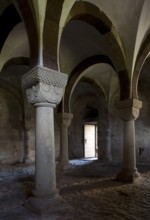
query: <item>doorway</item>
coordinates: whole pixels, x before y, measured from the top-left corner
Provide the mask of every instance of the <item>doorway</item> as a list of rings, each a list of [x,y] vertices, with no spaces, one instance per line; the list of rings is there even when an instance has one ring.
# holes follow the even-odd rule
[[[84,127],[84,158],[88,158],[97,157],[98,146],[97,145],[97,125],[95,124],[85,124]]]

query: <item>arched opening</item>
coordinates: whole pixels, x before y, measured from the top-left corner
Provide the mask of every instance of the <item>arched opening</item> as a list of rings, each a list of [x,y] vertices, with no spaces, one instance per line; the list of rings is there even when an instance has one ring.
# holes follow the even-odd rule
[[[73,6],[66,20],[65,26],[62,33],[61,38],[59,51],[60,69],[63,72],[70,74],[75,67],[84,60],[91,56],[101,55],[108,58],[109,62],[115,69],[118,76],[120,88],[120,98],[121,100],[129,98],[130,94],[130,82],[128,73],[126,67],[123,50],[122,44],[120,40],[119,36],[115,28],[110,20],[105,13],[93,4],[86,2],[76,2]]]
[[[71,107],[71,111],[73,115],[73,117],[71,125],[69,128],[69,158],[75,159],[76,158],[94,157],[98,157],[98,145],[97,147],[98,139],[98,135],[97,137],[98,131],[97,132],[98,126],[98,122],[100,109],[100,97],[104,100],[104,96],[102,92],[98,92],[96,88],[87,81],[85,80],[81,80],[76,86],[73,92],[70,105]]]
[[[150,120],[149,116],[150,112],[150,95],[149,97],[150,91],[150,74],[149,76],[150,68],[150,57],[148,57],[144,63],[141,69],[141,70],[138,82],[138,86],[137,90],[139,99],[142,101],[143,105],[143,106],[140,112],[139,118],[137,119],[136,126],[136,142],[137,158],[138,162],[144,162],[142,161],[149,163],[150,161],[150,156],[149,158],[150,153],[150,149],[149,145],[150,141]]]

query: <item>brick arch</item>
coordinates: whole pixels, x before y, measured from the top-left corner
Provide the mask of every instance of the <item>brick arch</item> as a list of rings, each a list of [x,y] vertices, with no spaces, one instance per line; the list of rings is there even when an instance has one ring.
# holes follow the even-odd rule
[[[30,52],[30,63],[31,67],[36,66],[38,63],[39,55],[38,38],[38,33],[36,21],[36,15],[35,10],[33,4],[31,0],[25,0],[27,1],[21,0],[14,0],[14,4],[19,13],[21,17],[24,22],[26,29],[29,42]]]
[[[75,67],[73,71],[71,73],[69,77],[68,84],[67,84],[64,96],[64,110],[68,112],[70,112],[69,102],[72,92],[74,86],[77,81],[80,77],[83,71],[87,69],[89,67],[95,64],[102,63],[104,63],[108,64],[114,68],[112,63],[108,57],[103,55],[97,55],[88,58],[84,60],[80,63],[79,63],[77,67]]]
[[[138,54],[137,57],[134,70],[132,80],[132,94],[133,98],[138,99],[138,82],[142,68],[147,58],[150,54],[150,29],[149,32],[146,37],[142,44]]]

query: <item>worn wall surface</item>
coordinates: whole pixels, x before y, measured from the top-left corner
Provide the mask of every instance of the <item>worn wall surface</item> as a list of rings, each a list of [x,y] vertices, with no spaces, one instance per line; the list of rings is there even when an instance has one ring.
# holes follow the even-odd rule
[[[102,93],[100,93],[91,85],[83,80],[76,87],[73,93],[70,104],[71,110],[73,114],[73,117],[71,125],[68,130],[69,138],[68,136],[69,146],[69,158],[80,158],[84,157],[84,124],[88,122],[96,122],[98,126],[98,142],[100,159],[105,159],[105,155],[106,151],[105,147],[107,143],[106,137],[108,128],[110,129],[111,155],[113,161],[122,161],[123,137],[123,122],[119,117],[115,106],[115,102],[110,105],[108,112],[107,103]],[[15,86],[16,91],[18,91],[18,98],[14,92],[13,93],[12,87],[6,86],[2,86],[1,82],[0,93],[0,121],[1,119],[0,128],[0,164],[8,163],[11,164],[25,161],[28,162],[35,162],[35,123],[36,109],[27,101],[25,93],[24,91],[22,95],[23,99],[23,103],[18,99],[20,94],[19,87]],[[148,78],[148,71],[146,65],[144,66],[140,76],[138,89],[139,91],[139,98],[143,103],[143,107],[140,112],[139,118],[135,121],[136,135],[136,150],[138,162],[146,163],[150,163],[150,116],[150,100],[149,96],[150,92],[150,82]],[[60,149],[60,122],[57,107],[54,111],[55,137],[55,155],[57,160],[59,159]],[[7,80],[13,83],[12,76]]]
[[[13,94],[4,89],[0,88],[0,163],[15,163],[23,160],[23,151],[24,146],[23,139],[22,115],[22,111],[20,106]]]
[[[143,106],[140,112],[139,118],[137,119],[136,124],[136,139],[137,155],[138,161],[141,162],[149,163],[150,161],[150,86],[149,69],[150,61],[148,58],[145,64],[142,69],[139,79],[138,87],[139,99],[143,102]]]

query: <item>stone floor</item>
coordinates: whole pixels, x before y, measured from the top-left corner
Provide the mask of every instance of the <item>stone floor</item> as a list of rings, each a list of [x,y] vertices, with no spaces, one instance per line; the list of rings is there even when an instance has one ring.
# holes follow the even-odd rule
[[[120,182],[116,182],[115,179],[116,174],[120,171],[120,163],[110,163],[94,160],[74,160],[70,162],[70,166],[64,172],[57,168],[57,182],[60,194],[72,208],[71,211],[66,211],[55,214],[39,216],[28,211],[25,207],[25,203],[27,199],[31,194],[31,191],[34,186],[34,167],[33,165],[26,167],[22,165],[16,165],[5,167],[0,167],[0,220],[76,220],[74,219],[83,220],[150,220],[150,165],[138,165],[138,168],[141,173],[141,180],[130,184],[124,184]]]

